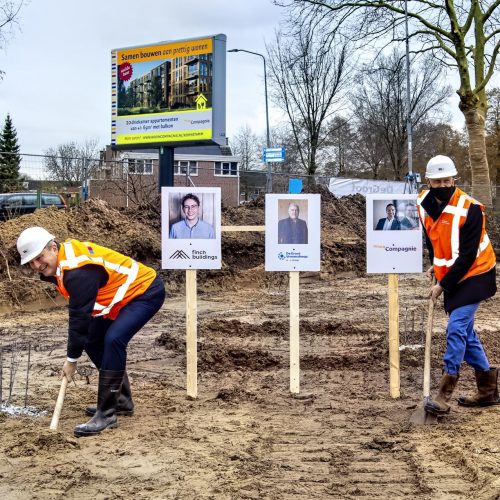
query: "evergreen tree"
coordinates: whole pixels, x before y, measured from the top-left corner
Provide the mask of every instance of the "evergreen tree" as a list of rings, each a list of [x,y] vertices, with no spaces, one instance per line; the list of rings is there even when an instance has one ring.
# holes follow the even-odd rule
[[[20,148],[17,139],[17,133],[13,125],[11,117],[7,114],[3,130],[0,137],[0,192],[14,191],[19,188],[19,184],[21,180],[19,172],[21,160],[19,153]]]

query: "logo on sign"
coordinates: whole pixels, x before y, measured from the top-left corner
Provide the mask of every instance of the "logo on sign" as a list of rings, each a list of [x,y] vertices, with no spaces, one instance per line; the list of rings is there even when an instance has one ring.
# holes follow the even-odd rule
[[[173,253],[170,257],[170,259],[190,259],[190,257],[182,250],[177,250],[177,251]]]

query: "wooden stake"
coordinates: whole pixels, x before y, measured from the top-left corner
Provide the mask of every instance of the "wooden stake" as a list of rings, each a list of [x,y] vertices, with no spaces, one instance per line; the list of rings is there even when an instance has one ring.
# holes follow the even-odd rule
[[[196,270],[190,269],[186,271],[186,347],[187,389],[187,395],[192,398],[197,398],[197,293]]]
[[[400,398],[400,370],[399,347],[399,312],[398,289],[398,275],[392,273],[388,275],[389,301],[389,354],[390,376],[390,396],[393,398]]]
[[[61,412],[64,400],[68,382],[66,377],[64,376],[62,380],[60,389],[56,403],[52,419],[50,425],[49,430],[57,430],[58,425]]]
[[[289,276],[290,315],[290,389],[291,393],[298,394],[300,390],[300,359],[299,346],[300,342],[299,329],[299,271],[290,271]]]

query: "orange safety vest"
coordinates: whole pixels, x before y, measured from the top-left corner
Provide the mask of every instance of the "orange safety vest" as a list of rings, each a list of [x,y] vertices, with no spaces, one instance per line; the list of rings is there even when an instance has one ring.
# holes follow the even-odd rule
[[[459,254],[459,240],[460,230],[465,223],[469,208],[472,204],[479,205],[483,214],[482,231],[477,255],[475,260],[461,281],[475,275],[485,273],[495,266],[496,260],[494,251],[485,229],[484,206],[461,190],[456,188],[453,195],[437,220],[432,219],[422,206],[422,202],[428,194],[429,190],[422,191],[417,198],[417,203],[420,219],[432,244],[434,254],[433,265],[436,280],[441,281],[453,265]]]
[[[98,292],[94,306],[92,316],[101,316],[116,319],[120,309],[136,297],[144,293],[156,277],[156,271],[120,253],[90,242],[82,242],[74,239],[70,239],[61,244],[58,255],[58,267],[56,272],[57,286],[58,291],[68,300],[70,295],[64,286],[64,272],[91,264],[98,265],[104,268],[108,274],[108,281]]]

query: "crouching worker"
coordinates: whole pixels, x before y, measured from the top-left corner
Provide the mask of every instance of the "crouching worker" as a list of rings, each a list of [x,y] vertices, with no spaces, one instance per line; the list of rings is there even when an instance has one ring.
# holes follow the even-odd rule
[[[17,241],[17,248],[21,258],[21,265],[29,264],[32,269],[40,274],[42,280],[53,283],[57,289],[69,302],[69,314],[67,356],[61,373],[71,382],[75,373],[78,359],[85,351],[99,371],[97,407],[87,407],[86,414],[92,417],[88,422],[77,426],[74,431],[76,436],[88,436],[98,434],[105,429],[117,427],[117,415],[132,415],[134,409],[126,368],[127,345],[131,339],[159,310],[165,300],[165,290],[163,282],[154,270],[120,253],[93,243],[69,239],[62,243],[57,242],[55,237],[42,227],[30,227],[21,233]]]
[[[429,296],[435,301],[444,292],[444,308],[449,317],[447,328],[447,344],[444,356],[444,369],[437,396],[427,401],[425,408],[427,412],[437,416],[447,414],[450,409],[449,402],[458,380],[461,363],[464,361],[475,369],[477,392],[473,397],[458,397],[458,403],[463,406],[474,407],[500,404],[497,384],[498,369],[490,366],[482,345],[474,329],[475,314],[480,302],[491,297],[496,293],[495,254],[485,229],[485,218],[482,205],[455,186],[456,169],[452,160],[445,156],[436,156],[428,162],[425,175],[429,188],[420,194],[417,202],[432,265],[428,272],[430,278],[434,274],[437,281],[431,288]]]

